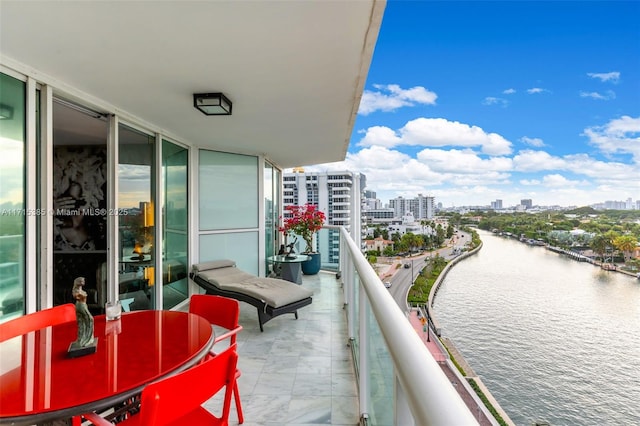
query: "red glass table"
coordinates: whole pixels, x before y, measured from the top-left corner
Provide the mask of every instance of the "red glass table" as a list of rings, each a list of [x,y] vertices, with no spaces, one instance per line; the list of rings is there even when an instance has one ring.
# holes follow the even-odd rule
[[[69,344],[77,338],[77,325],[75,321],[31,332],[0,343],[0,424],[32,424],[106,409],[141,392],[145,385],[194,365],[208,353],[214,342],[214,332],[209,322],[202,317],[185,312],[148,310],[123,313],[120,320],[106,322],[104,315],[94,317],[94,335],[98,338],[97,353],[74,358],[67,355]]]

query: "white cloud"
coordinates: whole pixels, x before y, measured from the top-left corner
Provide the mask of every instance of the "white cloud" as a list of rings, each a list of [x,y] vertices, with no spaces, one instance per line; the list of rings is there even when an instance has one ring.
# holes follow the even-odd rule
[[[501,93],[506,94],[511,94],[516,93],[516,90],[512,88],[510,88],[505,90]]]
[[[428,165],[430,169],[438,172],[462,174],[476,174],[490,172],[507,172],[512,170],[512,162],[510,158],[504,157],[496,157],[482,158],[476,153],[470,149],[462,150],[455,150],[426,149],[421,151],[417,154],[417,159],[421,162]]]
[[[442,118],[419,118],[408,122],[396,132],[387,127],[379,126],[367,129],[363,138],[357,145],[362,146],[380,146],[391,147],[402,145],[433,147],[442,147],[446,146],[457,147],[479,147],[483,153],[490,155],[504,155],[512,153],[510,141],[495,133],[488,133],[478,126],[472,126],[456,121],[452,122]]]
[[[542,180],[542,184],[547,187],[551,187],[551,188],[555,187],[564,188],[568,186],[574,186],[579,185],[579,181],[571,181],[562,175],[558,174],[552,174],[548,175],[545,175]]]
[[[640,164],[640,117],[621,116],[621,118],[612,120],[604,126],[596,126],[590,127],[584,130],[583,135],[587,136],[591,144],[597,147],[605,154],[631,154],[636,164]]]
[[[494,97],[487,97],[481,102],[485,105],[499,105],[503,107],[507,106],[509,102],[506,99]]]
[[[611,100],[616,98],[615,92],[614,92],[610,90],[603,94],[602,94],[598,92],[586,92],[582,91],[579,93],[580,97],[586,97],[598,100]]]
[[[403,143],[402,139],[399,137],[395,131],[388,127],[382,126],[374,126],[358,133],[365,133],[365,135],[358,144],[360,146],[373,146],[394,147]]]
[[[376,191],[393,191],[398,194],[409,192],[414,196],[419,192],[426,192],[425,188],[439,185],[447,178],[441,173],[435,172],[427,165],[408,155],[398,151],[378,146],[373,146],[354,153],[348,153],[345,161],[318,166],[320,170],[349,170],[361,172],[367,176],[367,187]]]
[[[365,90],[362,96],[358,113],[362,115],[366,115],[378,111],[384,111],[386,112],[393,111],[402,107],[411,106],[418,104],[435,105],[437,97],[436,93],[432,92],[421,86],[417,86],[409,89],[402,89],[399,85],[392,84],[388,85],[373,85],[378,91]]]
[[[374,146],[366,149],[363,149],[356,153],[349,153],[346,158],[347,162],[369,170],[380,170],[384,171],[397,169],[401,165],[407,163],[413,159],[408,155],[395,150],[391,150],[383,147]]]
[[[547,89],[535,87],[536,88],[533,88],[527,89],[527,93],[532,94],[536,94],[545,92],[549,92],[548,91]]]
[[[506,205],[515,205],[523,198],[533,198],[534,204],[584,205],[609,199],[622,200],[640,193],[640,160],[630,164],[627,158],[623,161],[600,158],[601,154],[635,155],[640,159],[640,117],[623,116],[612,120],[603,125],[585,129],[584,134],[599,151],[557,156],[540,149],[546,144],[539,138],[525,136],[518,140],[529,147],[513,154],[511,143],[499,135],[488,133],[479,127],[440,118],[422,118],[410,121],[398,129],[382,126],[371,127],[361,132],[364,136],[359,145],[361,150],[348,153],[344,161],[308,167],[309,171],[340,170],[356,171],[367,175],[367,188],[378,192],[378,197],[384,201],[400,196],[411,198],[420,193],[432,195],[446,206],[456,205],[488,205],[491,200],[503,199]],[[414,148],[402,153],[408,145]]]
[[[620,72],[614,71],[615,72],[601,73],[587,73],[588,76],[592,78],[598,79],[603,82],[605,82],[618,83],[620,78]]]
[[[566,162],[562,159],[551,155],[544,151],[524,150],[515,155],[513,158],[514,169],[519,172],[534,172],[546,170],[563,170],[566,166]]]
[[[538,138],[532,138],[524,136],[519,140],[522,142],[528,145],[536,147],[544,147],[545,145],[542,139]]]
[[[563,157],[567,163],[565,170],[569,171],[575,174],[580,175],[600,181],[617,181],[620,187],[628,187],[631,182],[637,187],[640,188],[640,179],[634,178],[640,175],[640,166],[637,164],[627,164],[619,162],[605,161],[598,160],[586,154],[574,154]]]

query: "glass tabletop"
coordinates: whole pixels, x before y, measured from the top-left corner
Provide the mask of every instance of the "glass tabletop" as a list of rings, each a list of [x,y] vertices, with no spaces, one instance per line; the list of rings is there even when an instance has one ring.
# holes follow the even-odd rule
[[[269,257],[269,260],[274,262],[281,263],[297,263],[306,261],[310,259],[311,258],[307,255],[297,255],[293,254],[295,255],[277,255]]]

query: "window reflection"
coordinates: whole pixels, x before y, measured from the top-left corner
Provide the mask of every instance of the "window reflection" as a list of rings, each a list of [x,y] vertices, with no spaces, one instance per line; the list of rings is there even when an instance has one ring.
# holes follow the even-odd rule
[[[153,288],[156,283],[155,272],[155,261],[153,257],[155,229],[154,204],[154,166],[154,154],[155,138],[122,124],[119,127],[118,195],[118,212],[113,212],[119,216],[119,298],[125,311],[151,309],[155,307]]]
[[[188,264],[188,149],[164,140],[163,144],[162,159],[163,163],[164,201],[162,208],[163,226],[163,309],[170,309],[188,297],[188,280],[187,276]]]
[[[22,314],[24,308],[25,230],[25,221],[26,215],[22,214],[24,208],[25,192],[25,84],[21,81],[0,73],[0,148],[2,152],[0,160],[0,322]]]

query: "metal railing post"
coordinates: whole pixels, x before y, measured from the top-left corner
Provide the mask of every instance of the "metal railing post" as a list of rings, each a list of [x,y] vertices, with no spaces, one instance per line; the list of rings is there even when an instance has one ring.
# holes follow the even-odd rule
[[[369,339],[368,334],[367,319],[370,310],[368,301],[364,289],[360,287],[359,296],[359,372],[359,391],[360,413],[361,417],[370,413],[370,393],[371,391],[369,383],[369,364],[368,360],[369,346]],[[359,282],[357,285],[361,285]]]

